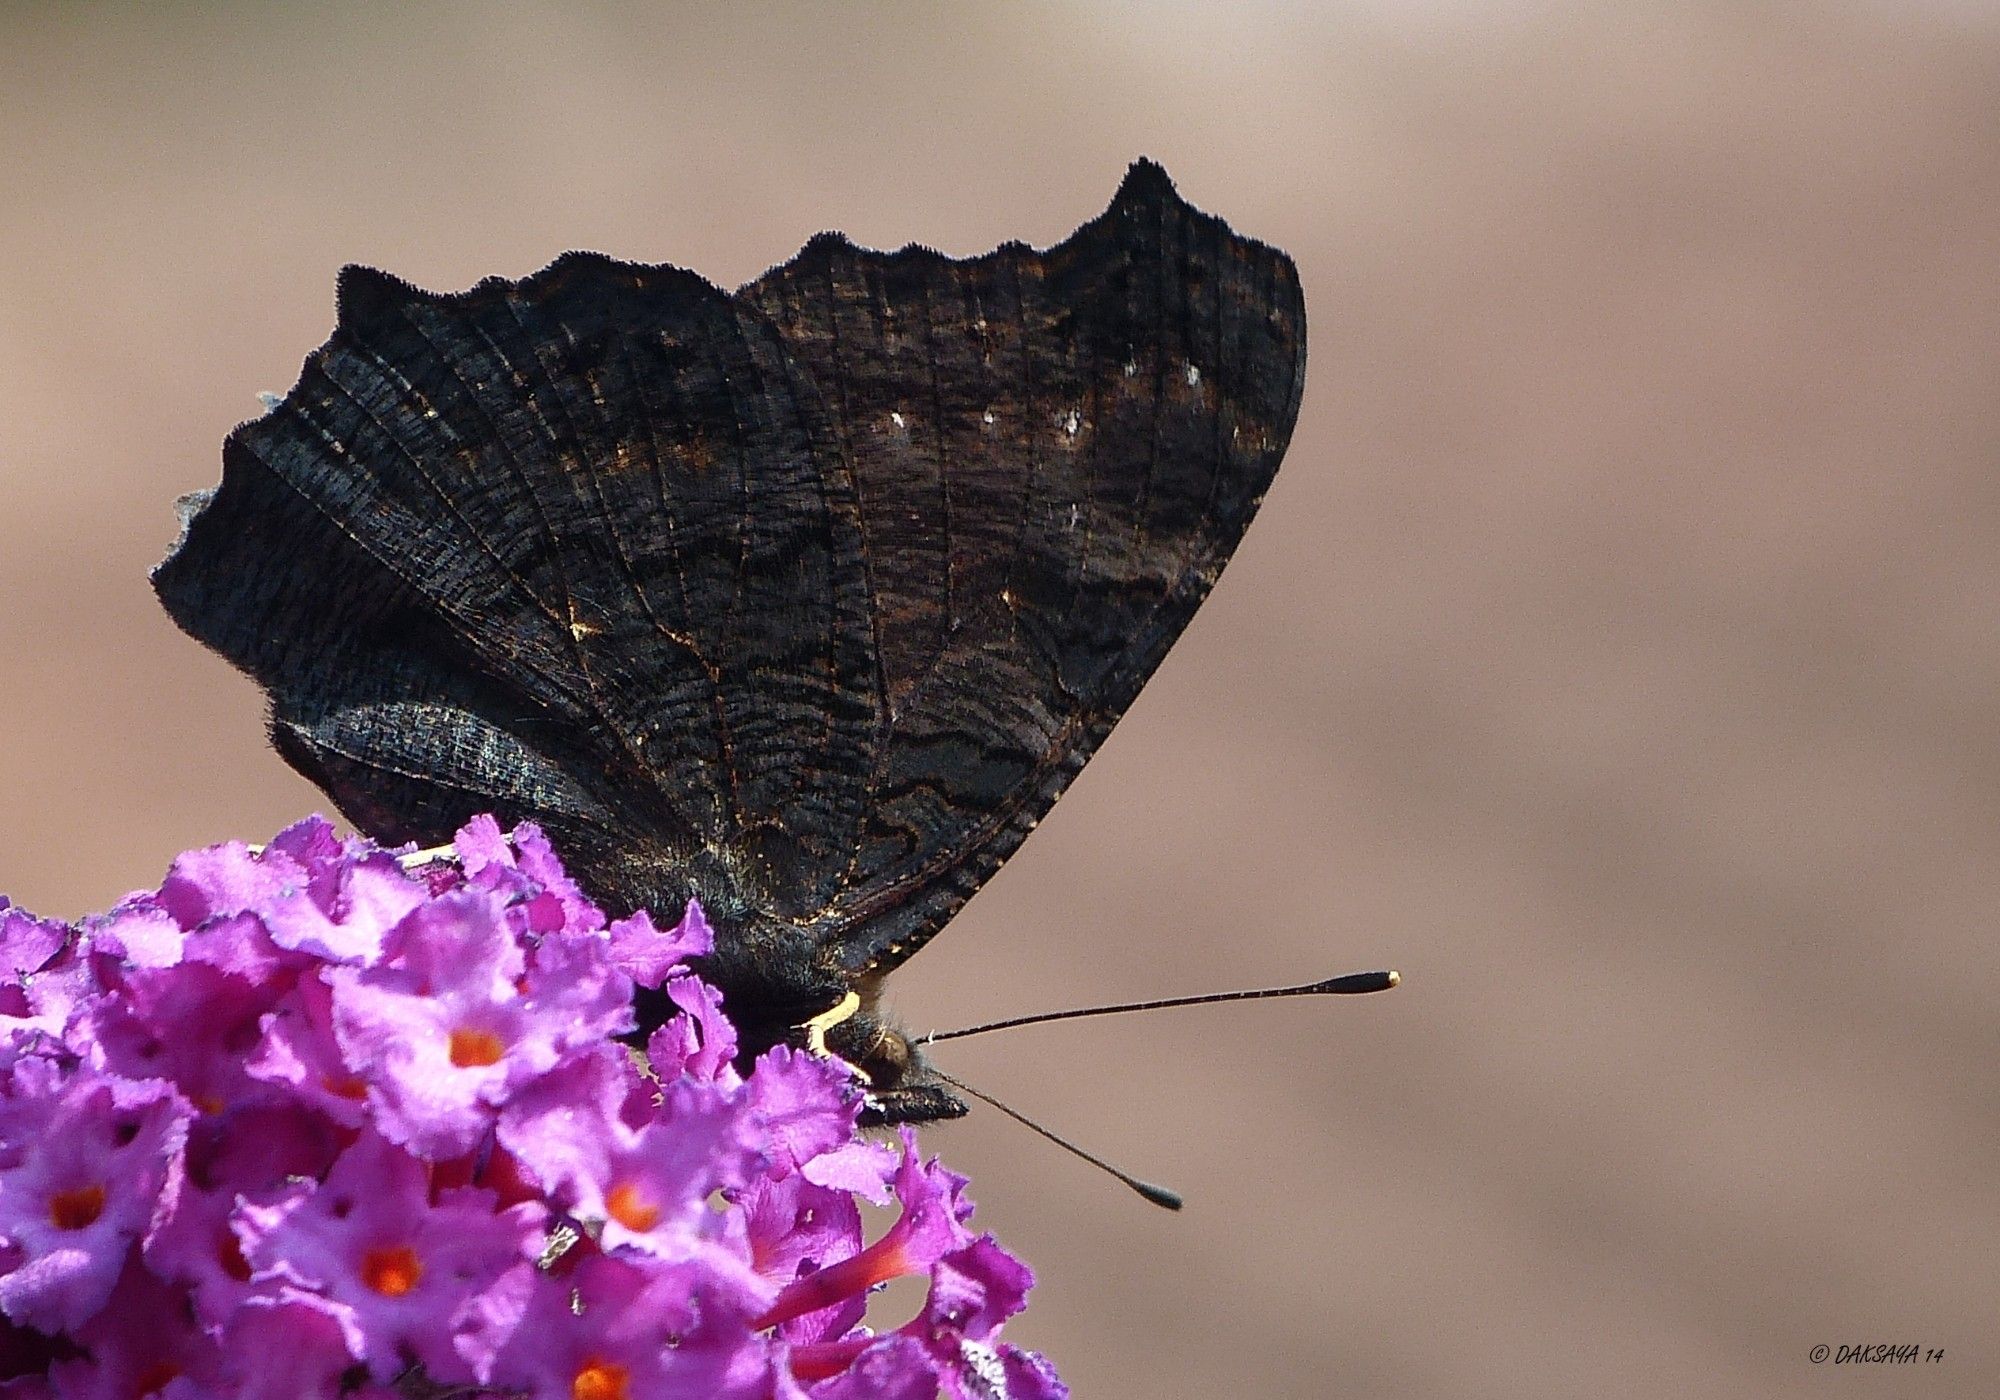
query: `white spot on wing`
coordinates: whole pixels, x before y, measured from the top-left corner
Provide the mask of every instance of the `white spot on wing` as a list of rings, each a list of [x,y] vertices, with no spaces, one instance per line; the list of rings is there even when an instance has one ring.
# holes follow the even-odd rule
[[[1186,365],[1186,382],[1190,387],[1199,386],[1202,374],[1197,366],[1191,362]]]
[[[905,421],[903,415],[899,412],[892,411],[890,416],[895,427],[902,430],[905,426]]]
[[[1066,434],[1073,437],[1078,433],[1081,421],[1079,411],[1073,408],[1067,414],[1063,420],[1063,426]]]
[[[990,410],[986,410],[983,415],[983,422],[987,425],[991,425],[996,421],[994,413]]]

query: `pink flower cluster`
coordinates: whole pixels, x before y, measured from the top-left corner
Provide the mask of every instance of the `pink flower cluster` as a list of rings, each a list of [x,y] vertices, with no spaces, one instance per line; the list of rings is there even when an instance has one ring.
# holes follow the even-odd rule
[[[999,1340],[1000,1325],[1023,1306],[1032,1274],[990,1238],[970,1233],[964,1179],[920,1157],[907,1130],[898,1146],[857,1135],[858,1092],[845,1065],[777,1047],[739,1075],[734,1034],[715,992],[687,970],[712,937],[698,906],[664,933],[643,912],[612,924],[569,880],[538,830],[475,819],[456,839],[457,862],[406,871],[395,856],[308,819],[257,851],[236,843],[184,854],[160,886],[74,928],[0,908],[0,1396],[269,1400],[450,1394],[584,1400],[926,1400],[934,1396],[1051,1400],[1067,1392],[1042,1358]],[[889,1278],[928,1275],[928,1299],[909,1324],[878,1334],[861,1325],[869,1293]],[[678,1014],[651,1034],[643,1066],[615,1037],[633,1030],[633,985],[665,988]],[[886,1235],[864,1247],[861,1198],[901,1207]]]

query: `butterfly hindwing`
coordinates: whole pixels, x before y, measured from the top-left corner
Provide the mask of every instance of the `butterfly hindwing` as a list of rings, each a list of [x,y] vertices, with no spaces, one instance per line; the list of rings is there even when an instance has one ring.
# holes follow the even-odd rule
[[[223,480],[156,578],[170,611],[268,686],[280,748],[374,834],[435,841],[481,809],[544,820],[559,833],[585,826],[579,862],[610,900],[699,892],[724,910],[744,902],[788,916],[823,906],[844,866],[875,741],[873,670],[852,497],[819,401],[767,324],[694,275],[573,255],[523,283],[488,282],[461,296],[433,296],[364,269],[343,275],[340,326],[280,406],[231,435]],[[264,528],[277,501],[294,527],[281,537]]]

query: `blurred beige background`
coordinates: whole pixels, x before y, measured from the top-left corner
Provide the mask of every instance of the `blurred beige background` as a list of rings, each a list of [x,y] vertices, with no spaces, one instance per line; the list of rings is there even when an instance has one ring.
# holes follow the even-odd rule
[[[953,928],[896,980],[901,1008],[919,1028],[1060,1005],[1400,966],[1408,985],[1364,1002],[1221,1009],[1018,1033],[952,1047],[947,1066],[1191,1198],[1174,1219],[988,1113],[928,1138],[974,1180],[981,1214],[1043,1277],[1017,1338],[1050,1353],[1082,1397],[1990,1396],[2000,1392],[2000,634],[2000,293],[2000,16],[1978,4],[1169,3],[1058,6],[407,7],[5,5],[0,40],[0,888],[39,911],[74,916],[155,880],[182,846],[265,834],[323,802],[264,748],[256,694],[167,623],[144,579],[173,536],[172,497],[216,478],[219,439],[329,331],[335,268],[365,260],[441,290],[531,270],[573,245],[690,266],[734,286],[830,226],[882,247],[916,238],[956,253],[1056,239],[1102,208],[1133,155],[1158,156],[1192,200],[1297,256],[1313,323],[1304,417],[1275,491],[1211,603],[1068,799]],[[1943,1361],[1895,1368],[1813,1366],[1813,1345],[1881,1341],[1943,1348]]]

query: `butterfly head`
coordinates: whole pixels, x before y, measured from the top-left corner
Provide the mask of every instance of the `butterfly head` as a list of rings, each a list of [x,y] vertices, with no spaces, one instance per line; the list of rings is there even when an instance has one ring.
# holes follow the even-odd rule
[[[964,1116],[969,1107],[928,1064],[917,1043],[872,1007],[860,1005],[824,1030],[824,1047],[854,1067],[866,1083],[862,1124],[867,1125],[923,1122]],[[845,998],[831,1010],[839,1010]]]

